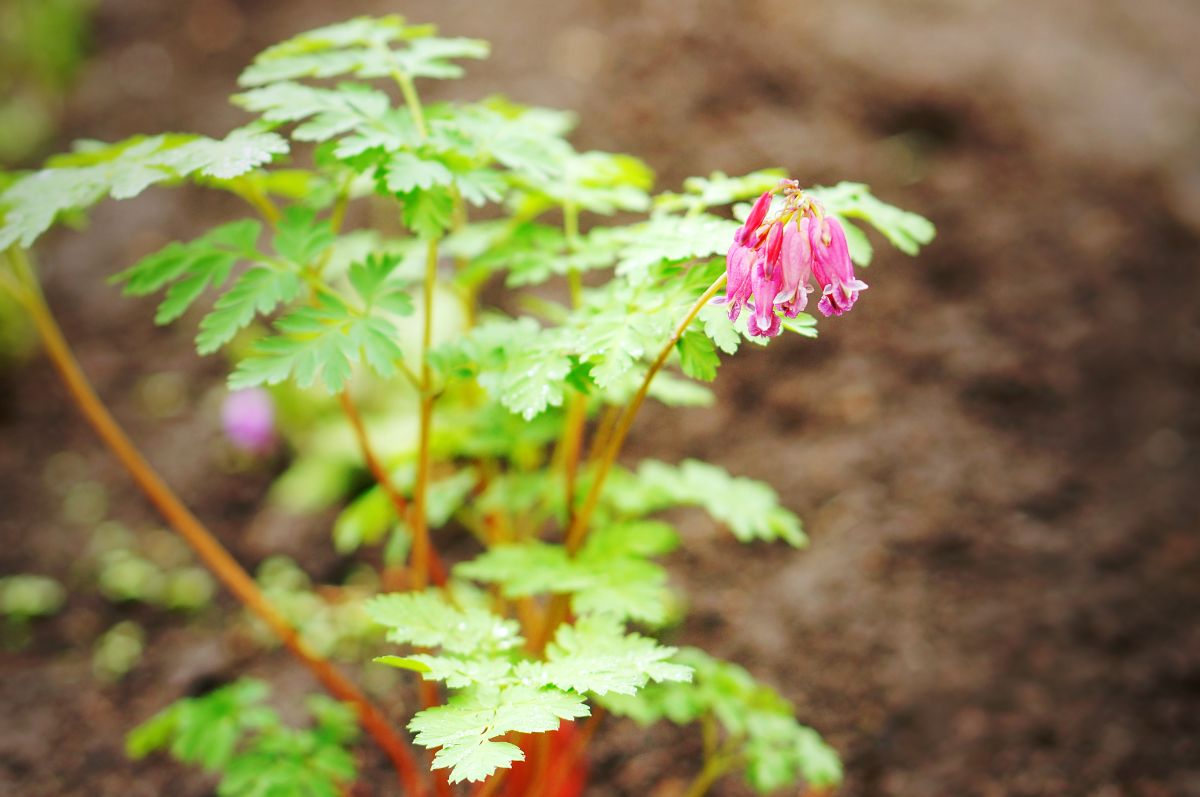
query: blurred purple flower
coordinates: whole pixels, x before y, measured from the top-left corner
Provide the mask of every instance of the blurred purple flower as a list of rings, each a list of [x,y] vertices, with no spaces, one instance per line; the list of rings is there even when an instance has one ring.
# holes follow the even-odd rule
[[[232,444],[239,449],[253,454],[264,454],[270,451],[276,440],[274,417],[274,403],[269,393],[262,389],[254,388],[230,393],[227,397],[222,408],[222,421],[225,434]]]

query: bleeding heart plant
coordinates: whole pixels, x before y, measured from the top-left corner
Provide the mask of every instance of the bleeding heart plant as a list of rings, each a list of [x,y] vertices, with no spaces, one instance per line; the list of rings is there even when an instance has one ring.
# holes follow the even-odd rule
[[[866,236],[851,220],[865,221],[910,255],[934,236],[927,220],[882,203],[858,183],[803,190],[779,170],[688,179],[680,192],[651,194],[652,171],[633,156],[573,150],[570,114],[506,101],[421,103],[413,81],[459,77],[458,60],[485,58],[488,45],[386,17],[359,19],[305,33],[266,50],[243,72],[234,102],[258,118],[218,140],[189,134],[139,137],[109,145],[85,143],[35,173],[6,176],[0,199],[0,284],[30,311],[76,402],[157,507],[211,569],[341,702],[313,700],[311,729],[289,729],[264,703],[265,686],[247,680],[177,703],[132,732],[129,747],[138,756],[160,748],[222,774],[221,795],[337,795],[359,776],[350,749],[358,725],[389,754],[407,794],[451,793],[474,781],[473,794],[576,795],[585,787],[587,746],[605,714],[700,725],[706,759],[687,794],[694,797],[735,769],[763,793],[801,781],[823,787],[841,779],[838,758],[814,731],[796,722],[789,702],[736,666],[656,639],[682,619],[658,559],[688,538],[655,514],[679,505],[704,508],[740,541],[806,543],[799,521],[768,487],[699,461],[616,464],[636,415],[647,397],[672,406],[707,405],[720,356],[788,331],[815,338],[817,320],[804,312],[815,281],[825,317],[847,313],[867,286],[853,272],[873,256]],[[100,404],[71,355],[41,295],[27,251],[55,222],[74,219],[104,197],[127,198],[155,185],[187,182],[234,194],[257,212],[151,254],[113,277],[133,296],[165,292],[155,321],[173,323],[203,300],[196,346],[202,355],[228,347],[235,362],[223,423],[236,446],[260,454],[289,443],[293,459],[272,494],[343,507],[332,531],[337,551],[372,564],[367,580],[314,592],[305,577],[254,581],[172,494]],[[330,657],[365,658],[412,673],[421,700],[402,739],[389,718],[406,710],[388,690],[383,711],[330,663]],[[482,300],[497,276],[514,291],[562,279],[566,290],[519,294],[515,317]],[[448,565],[433,544],[433,535],[472,534],[477,555]],[[411,742],[434,751],[431,779],[414,761]],[[353,476],[366,470],[375,483],[363,491]]]

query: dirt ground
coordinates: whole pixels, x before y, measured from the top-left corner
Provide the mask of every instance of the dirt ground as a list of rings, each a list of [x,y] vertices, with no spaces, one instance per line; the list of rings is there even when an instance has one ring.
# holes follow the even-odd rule
[[[679,515],[689,546],[672,561],[673,578],[689,597],[692,614],[679,639],[741,662],[796,702],[799,714],[844,754],[848,795],[1088,795],[1094,797],[1200,795],[1200,403],[1200,47],[1200,13],[1192,0],[858,0],[821,4],[757,0],[366,3],[109,0],[99,4],[94,57],[69,104],[68,135],[104,138],[173,129],[219,134],[244,118],[224,101],[241,66],[260,48],[284,35],[355,13],[392,11],[494,42],[494,55],[464,82],[428,90],[467,98],[502,91],[521,101],[572,108],[582,119],[579,146],[631,152],[648,160],[668,188],[689,174],[784,166],[806,183],[861,179],[881,196],[935,220],[939,239],[915,261],[880,248],[854,314],[823,325],[819,341],[782,340],[723,367],[717,408],[669,413],[650,408],[637,426],[635,453],[670,460],[696,455],[774,484],[813,537],[807,552],[735,544],[701,516]],[[163,473],[248,564],[261,559],[281,520],[254,516],[269,473],[225,474],[206,455],[216,431],[212,397],[223,363],[194,357],[187,325],[155,330],[146,306],[119,299],[102,277],[164,239],[237,211],[205,194],[163,192],[100,210],[89,232],[56,236],[41,253],[50,297],[96,385]],[[209,681],[246,673],[269,677],[284,697],[312,686],[288,660],[230,645],[218,612],[190,625],[147,611],[148,655],[124,682],[106,686],[91,678],[90,645],[122,613],[82,594],[56,620],[38,627],[30,649],[0,658],[0,792],[24,795],[205,795],[212,783],[161,758],[131,765],[120,750],[123,733],[161,706]],[[135,526],[155,520],[67,403],[46,362],[37,359],[0,373],[0,570],[70,577],[87,529],[68,520],[47,475],[68,465],[108,490],[108,515]],[[594,755],[595,795],[676,794],[693,767],[698,741],[669,727],[645,734],[615,722]],[[184,411],[164,421],[144,412],[143,376],[174,371],[186,389]],[[329,561],[320,519],[288,526],[290,551],[307,563]],[[713,793],[745,794],[733,780]]]

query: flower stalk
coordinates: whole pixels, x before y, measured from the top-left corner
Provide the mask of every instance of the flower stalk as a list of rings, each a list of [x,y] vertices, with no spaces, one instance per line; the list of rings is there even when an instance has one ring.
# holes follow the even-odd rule
[[[636,393],[618,417],[613,430],[597,463],[588,492],[580,509],[569,526],[565,541],[568,551],[573,554],[577,552],[585,540],[592,515],[597,507],[607,476],[619,453],[637,414],[645,400],[652,382],[666,362],[681,337],[699,313],[725,285],[726,276],[722,273],[695,302],[651,364]]]

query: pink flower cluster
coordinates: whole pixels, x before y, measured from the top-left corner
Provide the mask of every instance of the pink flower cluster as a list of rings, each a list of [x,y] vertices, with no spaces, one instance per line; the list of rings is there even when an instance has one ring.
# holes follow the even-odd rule
[[[807,307],[810,280],[815,280],[823,291],[817,307],[824,316],[842,315],[851,309],[867,285],[855,277],[844,229],[837,219],[826,214],[816,202],[804,196],[794,181],[783,181],[780,186],[784,194],[783,206],[771,214],[774,191],[765,192],[755,203],[728,251],[726,296],[717,302],[729,304],[729,318],[736,321],[744,305],[753,308],[746,328],[751,335],[770,338],[781,332],[780,310],[791,319]]]

